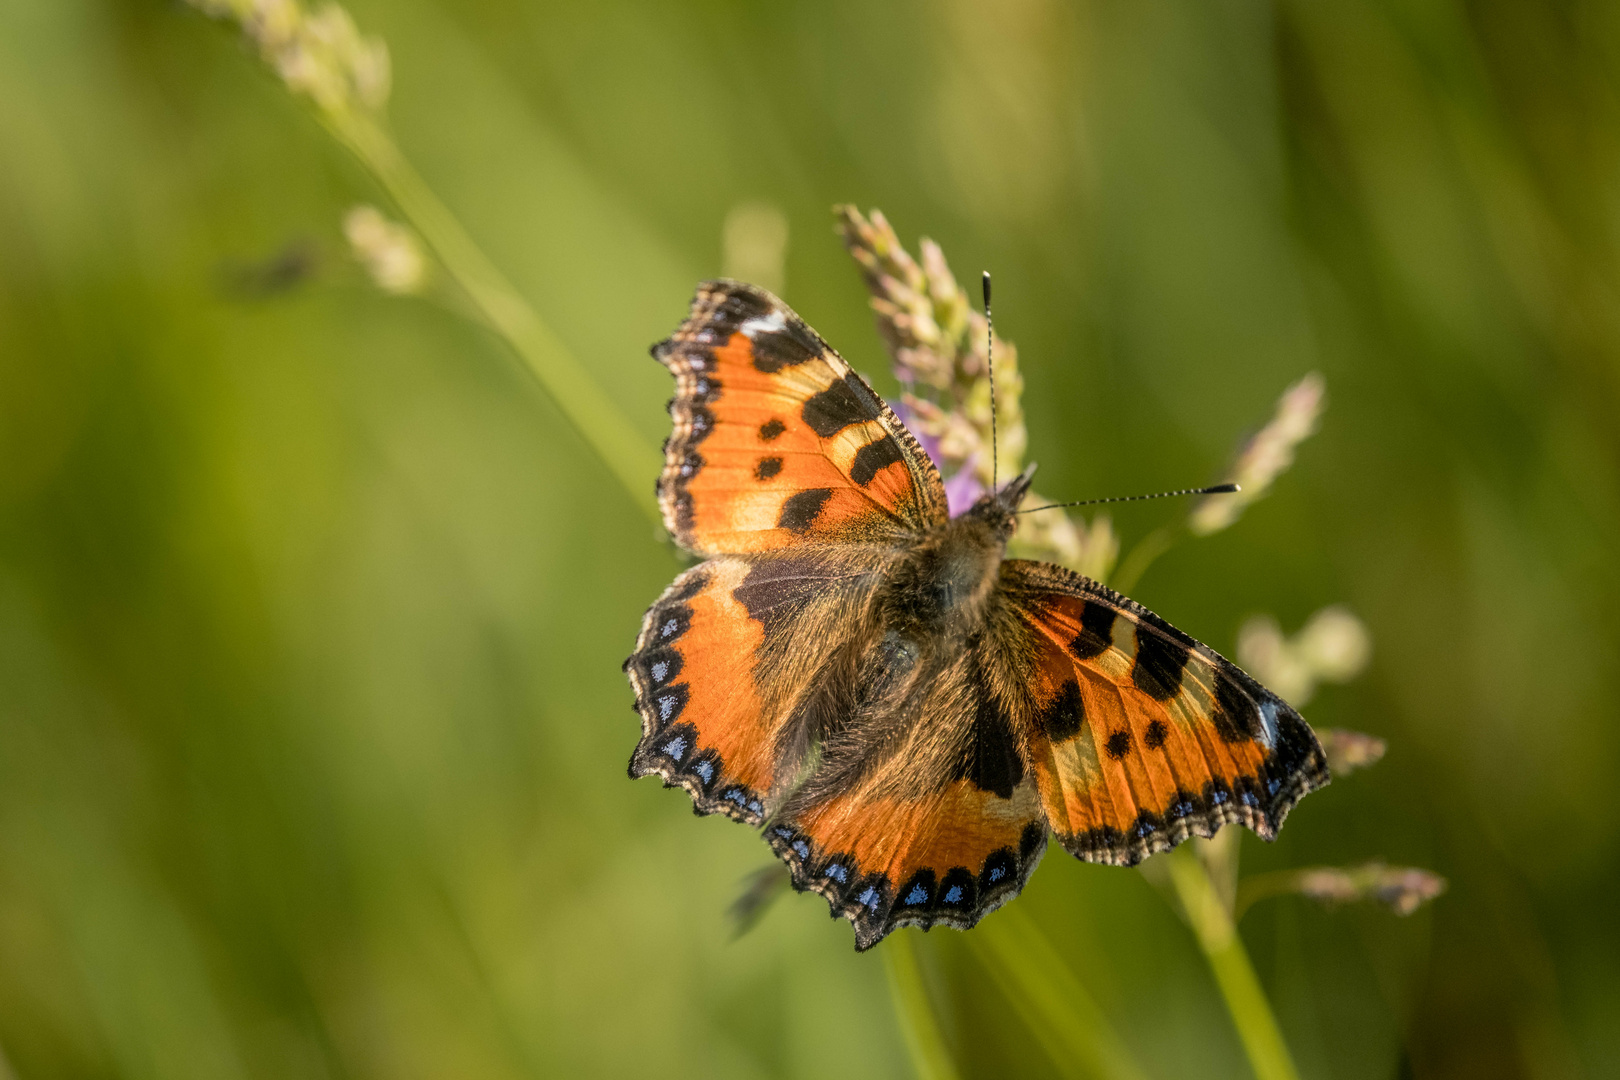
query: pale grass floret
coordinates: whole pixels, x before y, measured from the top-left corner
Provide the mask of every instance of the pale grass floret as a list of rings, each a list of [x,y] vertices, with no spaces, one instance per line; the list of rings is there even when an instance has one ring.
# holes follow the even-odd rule
[[[1288,388],[1280,398],[1273,419],[1242,447],[1226,479],[1240,486],[1240,493],[1206,496],[1194,506],[1188,517],[1187,526],[1195,535],[1208,535],[1221,530],[1235,522],[1249,504],[1263,497],[1278,477],[1292,465],[1297,446],[1315,431],[1318,419],[1325,404],[1325,379],[1313,371]]]
[[[1343,776],[1381,761],[1388,747],[1384,739],[1358,731],[1338,728],[1317,728],[1316,732],[1327,759],[1330,772],[1335,776]]]
[[[353,254],[379,288],[394,294],[418,293],[426,283],[429,264],[416,234],[407,226],[390,220],[374,206],[362,204],[349,209],[342,224]]]
[[[1239,663],[1280,696],[1298,708],[1304,705],[1313,695],[1319,682],[1343,683],[1362,672],[1371,657],[1371,637],[1364,623],[1344,606],[1335,605],[1317,611],[1294,637],[1285,637],[1275,619],[1264,615],[1251,617],[1239,631],[1237,650]]]
[[[312,14],[297,0],[189,0],[195,6],[213,17],[235,20],[289,89],[309,97],[322,111],[333,112],[355,108],[376,112],[385,105],[392,85],[388,47],[379,38],[363,36],[346,10],[337,4],[328,4]]]
[[[1300,894],[1323,903],[1336,904],[1368,900],[1380,903],[1399,915],[1410,915],[1425,903],[1441,895],[1448,885],[1445,878],[1426,870],[1408,867],[1391,867],[1379,862],[1345,868],[1315,868],[1299,871],[1299,882],[1297,890]]]

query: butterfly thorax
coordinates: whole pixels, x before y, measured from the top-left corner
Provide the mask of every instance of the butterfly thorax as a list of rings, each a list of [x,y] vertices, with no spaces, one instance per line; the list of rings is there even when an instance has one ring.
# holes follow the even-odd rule
[[[981,498],[970,510],[927,532],[893,572],[880,607],[885,628],[906,636],[925,635],[946,640],[972,638],[982,626],[1016,520],[1012,512],[1029,484],[1029,474],[1024,474],[996,493]]]
[[[907,637],[932,638],[970,633],[980,624],[1006,547],[986,521],[964,515],[932,531],[902,559],[890,576],[880,600],[881,621],[886,629]]]

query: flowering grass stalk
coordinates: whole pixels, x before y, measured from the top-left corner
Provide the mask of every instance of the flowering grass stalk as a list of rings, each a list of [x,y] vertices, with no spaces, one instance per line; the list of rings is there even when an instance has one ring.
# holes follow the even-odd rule
[[[658,455],[581,363],[491,261],[405,157],[387,129],[384,112],[390,85],[390,67],[385,43],[361,35],[346,11],[333,3],[312,14],[297,0],[190,0],[205,13],[235,22],[293,94],[309,99],[322,126],[364,165],[489,325],[514,349],[583,439],[612,472],[639,508],[656,524],[663,520],[647,477],[657,473]]]
[[[1407,916],[1445,892],[1448,886],[1446,879],[1428,870],[1411,867],[1391,867],[1377,860],[1354,867],[1309,867],[1254,876],[1243,881],[1236,896],[1234,918],[1239,919],[1257,901],[1276,896],[1296,894],[1328,906],[1367,901],[1378,903],[1400,916]]]
[[[1321,375],[1312,371],[1282,393],[1271,421],[1242,445],[1222,480],[1238,484],[1238,493],[1206,496],[1193,504],[1185,519],[1160,527],[1143,538],[1122,561],[1111,585],[1124,593],[1134,588],[1148,567],[1185,535],[1207,536],[1233,525],[1247,507],[1267,494],[1278,477],[1292,465],[1298,445],[1313,434],[1325,402],[1325,381]]]
[[[1194,504],[1187,518],[1186,526],[1195,536],[1206,536],[1227,528],[1237,520],[1247,506],[1265,496],[1279,476],[1292,465],[1298,445],[1314,433],[1325,402],[1325,381],[1319,373],[1311,372],[1289,387],[1279,399],[1272,419],[1241,447],[1224,479],[1239,484],[1240,492],[1235,496],[1206,497]]]
[[[917,259],[909,254],[880,210],[864,216],[855,206],[836,206],[839,234],[865,274],[879,331],[891,353],[894,374],[903,387],[898,410],[940,469],[952,515],[965,511],[998,480],[1007,480],[1020,472],[1029,439],[1021,403],[1023,384],[1014,343],[994,335],[995,424],[991,419],[991,337],[985,316],[975,309],[953,274],[939,245],[923,237]],[[1016,555],[1054,560],[1100,581],[1108,576],[1118,555],[1118,542],[1107,514],[1097,514],[1089,525],[1058,509],[1024,517],[1011,543]],[[1032,490],[1021,505],[1034,508],[1054,502]]]

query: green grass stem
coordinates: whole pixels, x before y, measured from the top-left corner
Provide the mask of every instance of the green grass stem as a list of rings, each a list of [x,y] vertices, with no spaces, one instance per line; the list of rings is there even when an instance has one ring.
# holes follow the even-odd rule
[[[881,946],[898,1021],[918,1080],[957,1080],[959,1075],[951,1058],[927,995],[911,930],[903,929],[890,935]]]
[[[1273,1013],[1227,907],[1223,904],[1205,867],[1191,844],[1184,844],[1168,855],[1167,863],[1171,881],[1199,945],[1209,963],[1257,1080],[1298,1080],[1298,1074]]]
[[[472,301],[489,325],[509,343],[580,435],[614,474],[636,505],[656,523],[663,522],[651,481],[662,465],[659,456],[585,367],[570,351],[471,238],[462,225],[415,170],[383,127],[370,115],[351,109],[317,113],[332,134],[360,160],[395,202],[402,215],[424,239],[448,274]]]
[[[1093,998],[1058,957],[1057,952],[1028,915],[1015,906],[1005,907],[975,928],[967,939],[983,964],[1063,1076],[1094,1080],[1145,1080],[1146,1076]]]
[[[1127,594],[1132,590],[1152,563],[1173,545],[1179,533],[1179,526],[1161,526],[1145,536],[1130,550],[1110,577],[1108,583],[1111,588]]]

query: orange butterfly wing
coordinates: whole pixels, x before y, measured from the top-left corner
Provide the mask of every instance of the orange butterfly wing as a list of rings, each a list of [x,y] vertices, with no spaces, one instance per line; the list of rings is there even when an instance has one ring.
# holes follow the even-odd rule
[[[790,868],[794,887],[819,893],[855,927],[857,948],[869,948],[898,925],[969,927],[1020,890],[1046,847],[1041,792],[1020,751],[1017,721],[987,693],[983,649],[928,664],[876,709],[852,668],[873,671],[869,662],[887,641],[874,618],[874,599],[890,574],[892,556],[854,545],[816,545],[757,555],[715,557],[681,575],[645,616],[635,652],[627,661],[643,732],[630,764],[631,777],[655,775],[689,793],[699,814],[718,813],[765,829],[765,838]]]
[[[1242,824],[1269,841],[1298,799],[1329,782],[1325,757],[1315,735],[1296,711],[1231,663],[1134,602],[1082,576],[1051,564],[1009,559],[1002,567],[1002,586],[1014,611],[1029,628],[1032,647],[1029,686],[1034,709],[1028,751],[1048,823],[1066,850],[1086,861],[1132,865],[1193,835],[1212,836],[1224,823]]]
[[[665,447],[666,463],[657,487],[666,525],[682,547],[703,555],[765,551],[807,541],[890,542],[947,519],[946,500],[937,470],[909,432],[871,387],[785,305],[762,289],[731,280],[700,285],[687,320],[652,352],[675,376],[678,392],[669,405],[675,428]]]
[[[643,734],[630,763],[629,776],[660,775],[667,785],[687,789],[699,814],[719,812],[757,826],[764,818],[763,800],[772,775],[768,734],[760,729],[761,705],[751,667],[763,628],[750,621],[730,593],[747,568],[729,561],[715,560],[682,573],[646,614],[635,652],[624,664],[636,695],[635,706],[642,718]]]
[[[850,796],[768,824],[765,838],[788,865],[796,890],[817,892],[827,899],[834,915],[849,919],[855,927],[857,949],[865,951],[897,927],[947,925],[965,930],[1020,891],[1038,863],[1047,843],[1037,785],[1021,784],[1008,799],[961,779],[936,792],[912,798]]]
[[[1020,891],[1040,860],[1047,840],[1040,790],[1020,751],[1016,720],[990,688],[988,649],[981,642],[958,653],[922,659],[899,693],[862,701],[855,719],[840,725],[823,745],[820,766],[766,827],[766,839],[789,866],[795,888],[823,894],[834,912],[854,924],[857,950],[868,949],[896,927],[948,925],[965,930]]]
[[[632,779],[653,774],[691,794],[698,814],[719,813],[756,826],[766,820],[768,800],[781,772],[796,767],[800,756],[786,732],[799,697],[847,629],[846,612],[862,607],[882,577],[886,564],[868,551],[826,548],[773,556],[715,557],[683,573],[645,614],[636,650],[625,663],[642,721],[642,736],[629,765]],[[782,678],[780,673],[792,669],[801,674]]]

